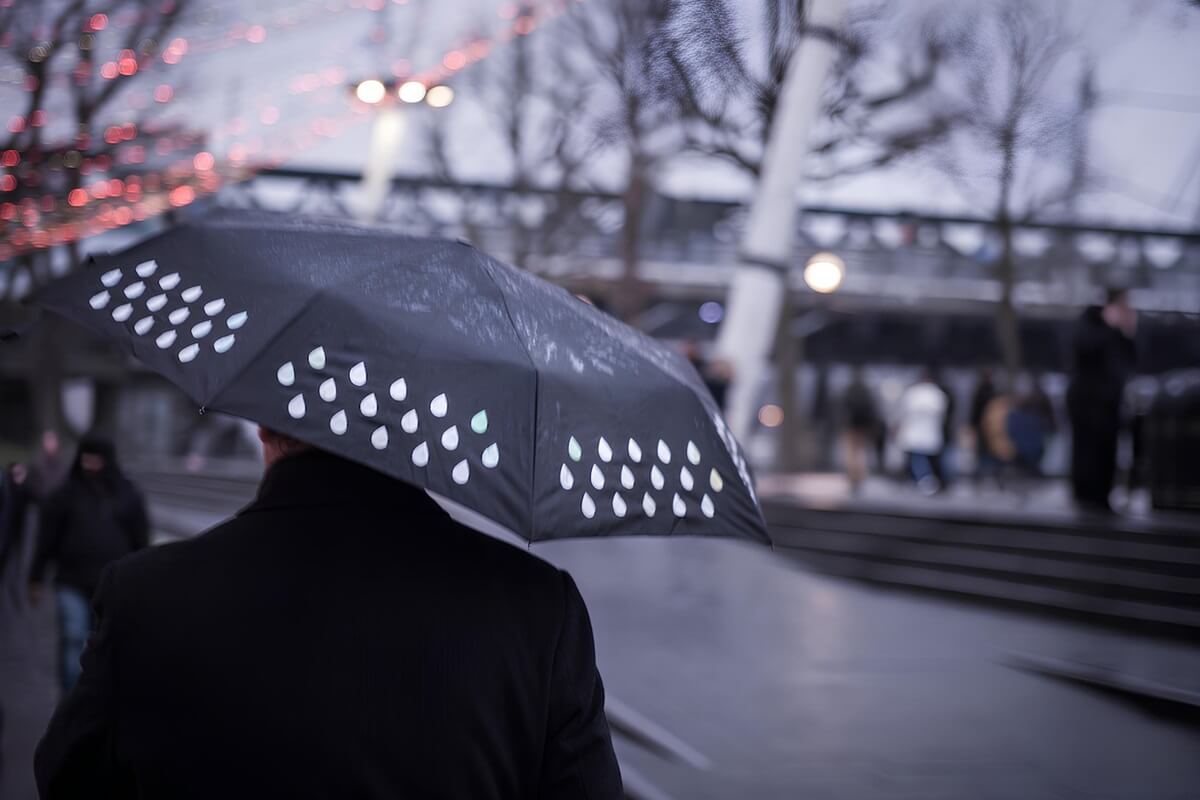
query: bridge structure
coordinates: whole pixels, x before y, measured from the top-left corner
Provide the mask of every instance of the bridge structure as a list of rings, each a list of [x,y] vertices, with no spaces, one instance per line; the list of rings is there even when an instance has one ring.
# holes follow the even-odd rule
[[[966,364],[999,360],[989,316],[1002,291],[996,271],[1001,239],[995,223],[975,217],[811,205],[796,219],[795,269],[788,274],[796,335],[810,338],[807,357],[822,360],[917,362],[936,347],[942,361]],[[1028,221],[1015,225],[1014,242],[1018,262],[1015,291],[1029,363],[1038,369],[1063,367],[1070,320],[1109,286],[1128,287],[1143,316],[1150,372],[1200,362],[1200,230],[1172,230]],[[418,234],[464,238],[490,252],[605,304],[622,289],[624,201],[618,194],[401,177],[392,180],[379,222]],[[746,209],[740,203],[653,195],[644,207],[636,275],[651,302],[639,324],[650,332],[673,338],[711,338],[721,309],[710,307],[702,319],[696,312],[703,303],[721,303],[732,277]],[[275,167],[222,190],[217,202],[227,207],[353,217],[359,200],[359,173]],[[804,284],[801,267],[817,251],[834,251],[846,264],[846,278],[836,295],[817,295]]]

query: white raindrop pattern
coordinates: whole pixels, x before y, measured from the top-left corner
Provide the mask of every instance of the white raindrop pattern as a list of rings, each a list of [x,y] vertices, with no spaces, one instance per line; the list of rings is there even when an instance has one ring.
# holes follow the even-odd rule
[[[185,365],[195,362],[203,351],[199,341],[214,334],[211,350],[219,355],[229,352],[236,344],[237,338],[233,333],[249,323],[250,317],[248,311],[238,310],[222,320],[216,318],[228,308],[225,297],[205,297],[206,289],[202,283],[191,284],[184,288],[184,278],[177,270],[161,274],[157,260],[147,260],[127,268],[110,269],[99,276],[100,290],[89,297],[88,304],[96,311],[108,311],[113,321],[128,326],[134,335],[141,337],[147,335],[159,322],[168,327],[159,331],[153,340],[159,349],[166,350],[178,347],[175,354],[179,363]],[[114,296],[120,302],[109,311]],[[286,386],[284,376],[281,372],[280,383]],[[206,302],[197,306],[202,297]]]
[[[700,516],[712,520],[718,513],[716,498],[724,488],[725,480],[718,468],[704,465],[702,449],[691,439],[677,444],[653,437],[646,451],[636,438],[600,436],[593,439],[568,434],[559,463],[559,486],[564,493],[582,492],[578,507],[586,519],[603,518],[607,512],[600,511],[600,505],[610,505],[614,519],[625,519],[640,514],[653,519],[660,511],[681,519]],[[744,462],[734,461],[740,472],[745,470]],[[595,496],[598,492],[607,503],[598,503]],[[717,428],[724,440],[728,429]],[[584,457],[589,453],[596,453],[595,461]]]
[[[411,392],[405,377],[383,374],[363,359],[346,368],[335,365],[323,345],[318,345],[275,367],[275,378],[281,389],[281,398],[291,419],[302,420],[310,413],[310,404],[319,399],[325,410],[314,423],[327,424],[332,433],[352,439],[361,435],[376,451],[391,451],[415,468],[424,469],[433,464],[445,464],[451,480],[459,486],[467,486],[481,467],[484,471],[496,469],[502,461],[501,445],[490,435],[488,409],[469,409],[455,402],[447,392]]]

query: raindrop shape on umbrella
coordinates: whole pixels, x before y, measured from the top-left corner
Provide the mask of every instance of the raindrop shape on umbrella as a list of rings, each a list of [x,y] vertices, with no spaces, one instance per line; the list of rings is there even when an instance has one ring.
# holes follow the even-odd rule
[[[378,405],[375,393],[370,393],[364,397],[360,403],[360,413],[365,417],[371,418],[375,416],[378,410]]]
[[[342,435],[346,433],[348,423],[347,416],[344,410],[338,410],[330,419],[330,428],[333,433],[337,435]]]
[[[130,318],[133,310],[131,304],[125,303],[114,308],[112,312],[112,318],[118,322],[124,322]]]
[[[184,290],[181,294],[181,298],[187,303],[191,303],[197,300],[202,294],[202,288],[198,285],[196,285]]]
[[[92,296],[89,301],[89,305],[96,310],[101,310],[107,305],[110,299],[110,294],[106,289]]]
[[[722,477],[715,467],[710,471],[709,481],[710,485],[714,492],[720,493],[725,485]]]
[[[323,347],[319,346],[310,351],[308,358],[308,362],[311,368],[318,370],[324,369],[326,365],[326,354]]]
[[[581,510],[584,516],[589,519],[594,518],[596,511],[596,507],[595,503],[588,493],[584,492],[581,504]]]
[[[445,393],[440,393],[430,402],[430,412],[436,417],[441,418],[446,416],[448,409],[448,401]]]
[[[125,288],[124,291],[125,296],[130,299],[136,299],[144,293],[146,287],[144,282],[140,281],[136,281]]]
[[[569,491],[574,487],[574,476],[565,463],[561,465],[560,474],[560,484],[564,490]]]
[[[678,493],[673,494],[672,509],[676,517],[684,517],[686,513],[686,507],[683,500]]]
[[[288,412],[291,417],[295,419],[301,419],[306,414],[306,407],[304,398],[302,394],[297,394],[288,402]]]
[[[603,489],[605,484],[604,475],[597,465],[593,464],[591,469],[590,478],[592,486],[598,491]]]
[[[693,441],[689,440],[686,449],[688,460],[694,465],[699,465],[701,458],[701,454],[698,447]]]
[[[367,378],[365,363],[360,361],[351,368],[349,372],[349,379],[352,384],[359,387],[365,385]]]
[[[643,510],[647,517],[654,517],[656,510],[656,504],[653,498],[648,493],[644,493],[642,503]]]
[[[404,377],[394,381],[389,388],[389,394],[392,399],[397,402],[405,401],[407,394],[407,385]]]
[[[712,501],[708,494],[704,494],[700,506],[701,510],[705,517],[712,518],[716,512]]]
[[[181,279],[179,273],[171,273],[159,279],[159,287],[165,291],[169,291],[175,288],[180,283]]]
[[[135,269],[138,276],[144,278],[148,278],[154,274],[158,267],[156,260],[148,260],[137,265]]]
[[[166,304],[168,299],[165,294],[160,293],[153,296],[146,301],[147,308],[152,312],[160,311]]]
[[[691,471],[686,466],[682,466],[680,472],[680,482],[683,489],[690,492],[694,486],[694,481]]]
[[[144,335],[153,327],[154,321],[153,317],[148,316],[140,319],[135,323],[134,328],[135,332],[139,335]]]
[[[609,462],[612,460],[613,454],[612,448],[603,436],[601,436],[598,445],[598,454],[602,461]]]
[[[464,485],[468,482],[469,476],[469,465],[467,460],[463,459],[455,465],[452,471],[452,477],[455,482],[460,485]]]
[[[628,444],[628,453],[631,460],[635,463],[640,463],[642,459],[642,451],[640,445],[632,438],[630,438]]]
[[[204,312],[209,316],[215,316],[223,311],[226,305],[224,298],[219,298],[208,302],[204,306]]]
[[[248,319],[248,312],[242,311],[234,314],[229,317],[226,323],[228,328],[232,330],[238,330],[245,324]]]
[[[173,344],[177,337],[175,330],[168,330],[158,336],[156,340],[157,346],[161,349],[167,349]]]
[[[192,343],[181,350],[178,355],[179,362],[187,363],[195,359],[199,352],[199,345],[195,343]]]
[[[656,490],[662,490],[664,486],[665,482],[664,476],[657,465],[653,465],[650,474],[651,482]]]
[[[100,279],[103,286],[111,288],[119,282],[123,275],[122,271],[119,269],[113,269],[102,274]]]
[[[423,467],[428,464],[429,456],[429,449],[426,442],[421,442],[412,452],[411,459],[414,464],[419,467]]]
[[[411,434],[417,431],[419,422],[416,410],[412,409],[407,412],[401,419],[401,426],[404,432]]]
[[[167,317],[172,325],[181,325],[190,315],[190,309],[186,307],[182,307],[171,312]]]
[[[319,391],[319,395],[321,399],[327,402],[333,402],[336,398],[337,394],[336,383],[333,378],[328,378],[320,384]]]
[[[293,385],[295,378],[295,370],[292,361],[287,361],[277,369],[277,380],[283,386],[287,387]]]
[[[633,473],[627,465],[622,465],[621,470],[620,478],[622,486],[627,489],[632,489],[635,483],[635,479]]]
[[[488,418],[486,410],[481,410],[472,417],[470,424],[472,430],[477,434],[483,435],[487,430],[488,424]]]
[[[385,449],[388,443],[388,432],[386,426],[381,425],[371,434],[371,442],[375,449],[380,450]]]
[[[612,508],[615,515],[619,518],[625,517],[627,510],[627,505],[626,503],[619,493],[614,493],[612,501]]]
[[[671,451],[667,444],[660,438],[657,445],[657,455],[659,460],[664,464],[669,464],[671,460]]]
[[[580,462],[582,455],[582,449],[579,443],[574,436],[571,436],[568,443],[568,454],[572,461]]]
[[[211,320],[205,320],[193,326],[191,330],[193,337],[197,339],[203,338],[211,332],[213,326]]]
[[[234,334],[230,334],[219,338],[214,343],[214,350],[219,353],[224,353],[231,349],[236,340]]]
[[[492,443],[482,452],[481,460],[484,466],[490,469],[497,467],[499,460],[499,451],[497,443]]]
[[[449,451],[455,450],[459,444],[459,434],[456,426],[453,425],[444,431],[441,438],[441,443],[444,448]]]

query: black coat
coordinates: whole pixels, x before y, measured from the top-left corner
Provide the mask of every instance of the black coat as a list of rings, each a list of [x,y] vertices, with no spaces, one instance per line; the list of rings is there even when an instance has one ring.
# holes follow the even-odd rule
[[[114,470],[101,477],[85,477],[77,471],[43,501],[37,544],[30,575],[32,581],[41,582],[49,564],[56,564],[55,583],[75,588],[89,597],[95,591],[102,571],[110,563],[148,545],[149,526],[143,498],[130,481]]]
[[[153,548],[112,565],[94,600],[100,626],[84,654],[82,680],[59,707],[37,752],[36,771],[42,799],[77,798],[619,798],[621,783],[604,712],[604,696],[585,605],[570,576],[527,553],[457,525],[421,491],[331,456],[313,452],[289,456],[269,469],[255,501],[227,523],[190,541]]]

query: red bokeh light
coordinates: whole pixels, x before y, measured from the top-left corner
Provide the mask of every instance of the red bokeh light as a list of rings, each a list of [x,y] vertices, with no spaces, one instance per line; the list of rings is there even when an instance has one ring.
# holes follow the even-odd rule
[[[127,225],[133,220],[133,214],[130,208],[126,207],[119,207],[114,214],[114,221],[119,225]]]
[[[195,197],[195,191],[189,186],[179,186],[171,190],[169,194],[169,201],[172,206],[179,207],[187,205],[194,201]]]
[[[169,102],[173,97],[173,91],[172,87],[166,84],[161,84],[155,88],[153,96],[155,101],[161,103]]]
[[[9,123],[8,130],[13,133],[21,133],[25,128],[25,118],[19,115],[12,118]]]
[[[86,191],[80,188],[77,188],[70,191],[68,195],[68,204],[74,207],[80,207],[85,205],[88,201],[88,196]]]
[[[0,160],[0,165],[7,167],[15,167],[20,161],[20,154],[16,149],[5,150]]]
[[[102,65],[100,69],[100,73],[102,78],[110,80],[116,78],[119,73],[118,65],[114,62],[109,61]]]
[[[107,197],[109,193],[108,188],[108,183],[105,181],[99,181],[91,184],[91,195],[97,199],[102,199]]]
[[[113,178],[108,181],[108,192],[110,196],[120,196],[124,191],[124,182],[118,178]]]
[[[9,221],[15,218],[17,212],[17,208],[15,204],[11,202],[6,202],[0,205],[0,219]]]
[[[207,171],[212,169],[215,163],[215,159],[211,153],[206,151],[201,151],[194,156],[193,161],[194,168],[198,171]]]
[[[14,175],[8,174],[0,177],[0,191],[6,192],[10,192],[15,190],[17,186],[17,181]]]
[[[46,116],[46,112],[40,109],[33,112],[31,116],[30,123],[31,127],[41,127],[45,124]]]
[[[133,57],[122,57],[118,63],[118,70],[121,75],[126,76],[131,76],[137,72],[138,66],[136,59]]]
[[[89,23],[91,30],[96,31],[104,30],[108,23],[108,18],[106,14],[102,13],[96,13],[90,18]]]
[[[257,44],[265,41],[266,35],[266,30],[264,26],[255,24],[249,27],[246,32],[246,38],[250,43]]]
[[[450,70],[459,70],[466,66],[467,62],[467,57],[461,50],[452,50],[445,55],[443,59],[443,65]]]

